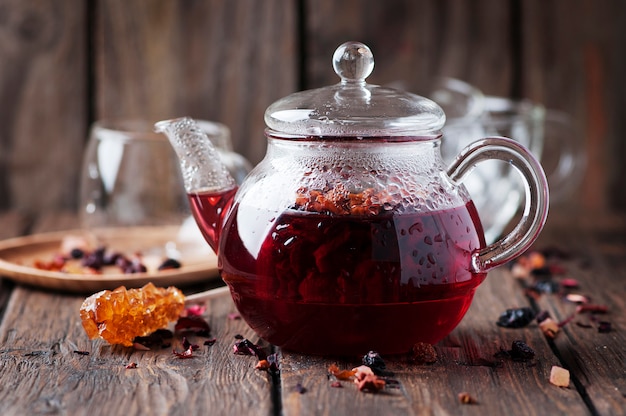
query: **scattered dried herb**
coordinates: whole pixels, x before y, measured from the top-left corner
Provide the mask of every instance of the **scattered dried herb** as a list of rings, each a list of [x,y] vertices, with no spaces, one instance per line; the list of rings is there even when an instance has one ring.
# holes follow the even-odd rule
[[[203,345],[210,346],[214,345],[216,342],[216,338],[210,338],[212,339],[205,340],[203,344]]]
[[[266,353],[264,352],[262,348],[247,339],[244,339],[235,343],[233,347],[233,353],[239,355],[248,355],[257,356],[259,360],[266,359],[268,358]]]
[[[508,328],[521,328],[526,326],[535,319],[535,312],[531,308],[527,307],[508,309],[503,313],[501,314],[496,323],[498,326]]]
[[[184,359],[193,358],[193,350],[192,346],[189,346],[188,348],[181,352],[176,351],[178,350],[174,350],[171,352],[179,358]]]
[[[90,355],[90,352],[88,351],[74,350],[73,352],[76,354],[84,356]]]
[[[297,383],[295,387],[296,392],[300,393],[298,394],[303,394],[307,392],[307,390],[301,383]]]
[[[234,338],[239,340],[243,340],[244,338],[244,336],[240,334],[236,334],[235,336],[234,334]]]
[[[196,335],[209,337],[210,333],[210,327],[208,323],[202,316],[197,316],[194,315],[190,316],[186,316],[180,317],[175,325],[175,332],[191,332],[196,334]]]

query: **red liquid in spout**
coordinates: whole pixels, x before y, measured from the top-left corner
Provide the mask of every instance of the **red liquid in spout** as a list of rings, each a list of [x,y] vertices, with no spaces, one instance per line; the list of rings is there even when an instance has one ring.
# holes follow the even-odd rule
[[[230,285],[234,300],[242,316],[259,335],[269,342],[287,349],[316,354],[358,354],[373,350],[388,354],[408,352],[415,342],[435,343],[448,334],[460,321],[469,307],[476,288],[486,276],[470,272],[471,251],[485,246],[482,229],[473,202],[464,206],[429,213],[383,213],[372,216],[343,216],[288,210],[275,218],[268,213],[263,220],[253,221],[242,227],[233,218],[251,216],[262,219],[258,209],[237,206],[225,225],[226,232],[220,245],[222,252],[222,277]]]
[[[218,252],[218,244],[224,217],[232,204],[233,198],[237,190],[237,187],[225,191],[192,193],[188,194],[191,210],[205,239],[216,253]]]

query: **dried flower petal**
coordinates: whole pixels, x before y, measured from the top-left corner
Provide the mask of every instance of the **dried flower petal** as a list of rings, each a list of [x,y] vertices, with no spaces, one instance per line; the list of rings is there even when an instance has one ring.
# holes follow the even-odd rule
[[[206,305],[193,305],[186,307],[184,311],[184,316],[200,316],[204,314],[206,310]]]
[[[233,346],[233,353],[239,355],[250,355],[257,356],[260,360],[268,358],[266,353],[262,349],[262,348],[247,339],[244,339],[235,343]]]
[[[204,334],[208,335],[210,332],[210,326],[204,318],[200,316],[193,315],[189,316],[180,317],[175,325],[175,332],[191,332],[195,333],[199,335]]]
[[[342,388],[343,386],[340,381],[335,381],[333,382],[332,382],[330,386],[334,388]]]
[[[137,363],[133,362],[130,363],[125,366],[126,369],[136,369],[137,367]]]
[[[570,380],[570,372],[562,367],[557,366],[553,366],[551,369],[550,376],[549,380],[553,385],[561,387],[568,387]]]
[[[216,338],[210,338],[212,339],[205,340],[203,344],[204,345],[211,346],[215,344],[216,342]]]
[[[583,304],[577,306],[576,311],[578,313],[585,313],[604,314],[608,312],[608,308],[606,305],[590,304]]]
[[[572,278],[565,278],[560,281],[560,283],[563,288],[570,289],[574,289],[579,287],[579,282],[576,280]]]
[[[373,374],[367,374],[361,379],[357,381],[358,391],[365,391],[374,393],[382,390],[385,386],[385,381],[377,376]]]
[[[265,359],[258,361],[257,365],[256,363],[255,369],[262,370],[269,370],[270,366],[270,363]]]
[[[371,368],[367,366],[363,365],[360,366],[352,369],[353,372],[354,370],[355,381],[360,381],[368,375],[374,375],[374,374]]]
[[[331,364],[329,367],[328,372],[332,375],[339,380],[348,380],[354,376],[356,372],[355,370],[340,370],[338,366],[335,364]]]
[[[193,349],[190,345],[190,347],[182,352],[179,352],[175,350],[174,349],[172,353],[178,357],[179,358],[183,359],[192,358],[193,356]]]
[[[232,313],[228,314],[228,319],[233,320],[239,320],[241,319],[241,315],[238,313]]]
[[[570,294],[567,294],[565,297],[566,300],[573,303],[587,303],[589,302],[589,298],[583,295],[577,294],[572,294],[574,293]]]

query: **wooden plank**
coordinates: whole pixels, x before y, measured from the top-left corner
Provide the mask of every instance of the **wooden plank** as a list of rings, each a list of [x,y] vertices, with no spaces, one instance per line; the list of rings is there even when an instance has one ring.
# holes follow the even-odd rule
[[[300,414],[432,414],[437,415],[460,414],[555,415],[583,415],[588,413],[588,409],[575,388],[559,388],[549,383],[549,376],[552,365],[562,365],[535,323],[524,329],[507,329],[496,326],[497,317],[508,308],[528,306],[527,300],[506,268],[493,270],[478,290],[475,298],[465,318],[453,333],[435,346],[439,357],[436,363],[429,365],[412,364],[406,357],[386,357],[387,366],[399,383],[399,387],[386,389],[383,394],[375,395],[358,392],[352,382],[346,382],[343,389],[332,388],[325,372],[331,363],[337,362],[341,368],[349,369],[360,364],[358,359],[338,360],[306,357],[284,351],[281,368],[282,396],[285,415]],[[509,350],[514,340],[523,340],[536,351],[535,360],[525,363],[494,357],[502,349]],[[463,405],[458,398],[460,392],[467,392],[478,401],[477,405]],[[305,394],[298,394],[295,387],[299,383],[308,390]]]
[[[111,345],[101,340],[90,341],[82,328],[78,312],[84,297],[49,292],[17,286],[13,292],[0,329],[0,414],[32,414],[51,413],[74,414],[140,414],[151,415],[168,414],[177,415],[202,414],[246,414],[252,406],[258,414],[273,414],[271,375],[266,372],[255,370],[256,358],[232,354],[235,335],[240,334],[255,342],[259,341],[243,321],[230,319],[228,315],[236,311],[230,296],[209,300],[205,316],[211,328],[211,333],[217,340],[214,346],[201,345],[206,338],[190,336],[188,340],[201,346],[192,359],[179,359],[172,354],[172,349],[182,350],[181,337],[175,336],[172,347],[143,351]],[[67,221],[68,216],[61,215],[57,222],[47,218],[33,232],[45,232]],[[130,362],[138,363],[136,369],[125,369]],[[80,355],[74,351],[87,351],[90,355]]]
[[[297,82],[296,55],[295,3],[276,0],[258,2],[249,0],[177,2],[162,0],[138,1],[113,0],[98,3],[97,16],[96,55],[97,118],[141,117],[151,120],[178,117],[185,115],[222,122],[231,128],[234,148],[255,163],[264,155],[266,144],[263,136],[264,126],[263,115],[266,107],[278,98],[295,91]]]
[[[563,111],[572,116],[575,132],[580,136],[571,138],[582,142],[588,156],[588,164],[582,185],[574,196],[575,203],[588,210],[599,211],[618,208],[623,212],[626,205],[623,189],[624,167],[619,161],[624,159],[626,152],[621,133],[625,127],[622,111],[626,86],[623,76],[626,60],[622,52],[626,41],[626,34],[623,29],[626,22],[626,10],[623,3],[618,1],[608,1],[596,3],[581,0],[571,1],[550,1],[533,0],[520,2],[523,10],[523,95],[552,108]]]
[[[508,2],[485,0],[471,3],[457,0],[438,1],[432,0],[419,2],[400,0],[384,1],[353,1],[340,2],[306,2],[307,25],[305,35],[308,53],[305,59],[307,88],[317,87],[339,82],[332,69],[331,60],[335,48],[345,41],[352,40],[364,42],[372,49],[376,63],[375,69],[368,82],[384,85],[391,84],[416,92],[428,91],[428,86],[436,76],[456,77],[476,85],[489,94],[508,95],[511,89],[513,60],[511,56],[509,22],[510,11]]]
[[[26,212],[37,212],[43,208],[75,208],[78,175],[86,131],[87,101],[87,77],[86,70],[87,49],[85,32],[86,2],[79,0],[69,0],[62,2],[42,2],[34,0],[6,0],[0,7],[2,34],[0,38],[0,124],[0,209],[11,207]]]
[[[573,278],[580,282],[580,288],[566,291],[589,297],[591,304],[603,305],[608,308],[608,314],[575,314],[577,304],[564,300],[562,293],[551,295],[543,295],[536,301],[539,309],[548,311],[555,321],[564,321],[575,315],[573,320],[567,323],[551,343],[566,368],[570,370],[575,385],[587,399],[594,414],[623,414],[626,402],[626,368],[625,364],[626,326],[626,300],[624,296],[626,289],[626,234],[624,226],[624,217],[614,218],[613,230],[598,228],[596,232],[583,233],[577,228],[572,228],[571,223],[558,227],[551,227],[542,239],[543,247],[562,249],[571,257],[564,260],[559,260],[555,263],[566,270],[565,276]],[[611,332],[599,333],[599,321],[611,322]]]

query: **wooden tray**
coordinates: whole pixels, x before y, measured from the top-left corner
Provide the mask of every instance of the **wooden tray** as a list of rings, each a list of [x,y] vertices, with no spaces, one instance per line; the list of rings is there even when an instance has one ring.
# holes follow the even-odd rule
[[[146,273],[123,274],[118,267],[113,266],[104,268],[101,274],[76,274],[44,270],[34,267],[35,260],[50,262],[60,251],[63,239],[69,235],[82,236],[84,231],[76,230],[37,234],[0,241],[0,275],[20,283],[51,289],[80,293],[92,293],[106,289],[110,290],[120,286],[133,287],[140,287],[149,282],[159,286],[182,286],[193,283],[218,278],[217,257],[206,244],[194,245],[194,249],[179,247],[181,268],[159,271],[150,268]],[[166,242],[171,241],[172,231],[165,228],[124,228],[126,229],[109,230],[105,240],[107,249],[128,255],[138,252],[145,253],[158,247],[163,248]]]

